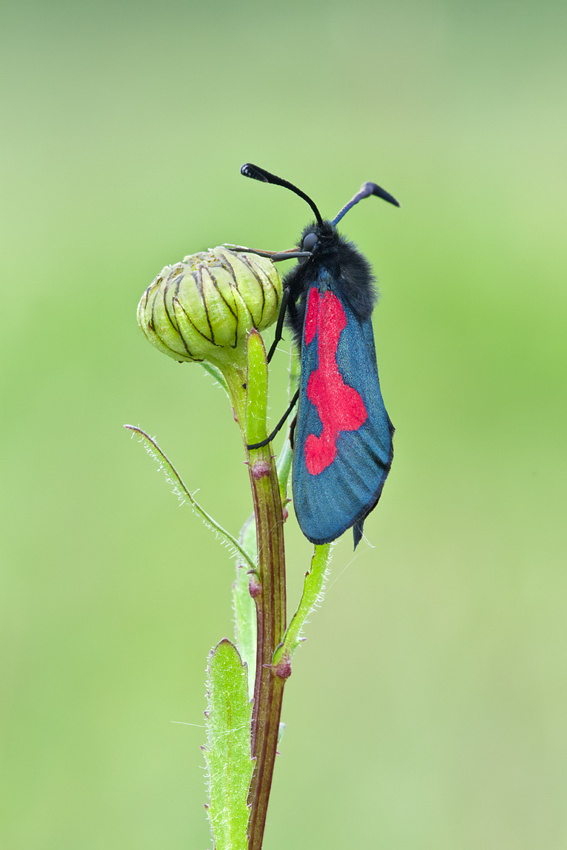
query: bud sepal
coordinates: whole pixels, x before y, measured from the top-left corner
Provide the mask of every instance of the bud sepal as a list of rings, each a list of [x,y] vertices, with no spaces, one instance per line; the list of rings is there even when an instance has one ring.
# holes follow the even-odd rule
[[[251,330],[264,330],[277,320],[281,303],[282,289],[278,271],[270,259],[253,254],[232,252],[222,246],[207,251],[188,256],[181,262],[164,268],[144,293],[138,307],[138,324],[148,340],[158,349],[177,361],[208,361],[223,371],[228,367],[244,368],[246,360],[246,338]]]

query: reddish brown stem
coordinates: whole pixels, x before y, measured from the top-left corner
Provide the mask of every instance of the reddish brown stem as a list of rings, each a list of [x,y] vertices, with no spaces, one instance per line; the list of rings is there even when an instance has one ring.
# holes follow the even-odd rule
[[[283,692],[287,671],[273,671],[272,666],[273,653],[284,636],[286,615],[285,568],[282,504],[275,464],[271,455],[271,446],[252,451],[254,459],[250,464],[250,476],[253,495],[258,547],[258,581],[261,588],[255,588],[255,599],[257,614],[257,654],[255,688],[251,730],[252,740],[252,755],[256,760],[248,799],[250,807],[248,850],[261,850],[277,746]]]

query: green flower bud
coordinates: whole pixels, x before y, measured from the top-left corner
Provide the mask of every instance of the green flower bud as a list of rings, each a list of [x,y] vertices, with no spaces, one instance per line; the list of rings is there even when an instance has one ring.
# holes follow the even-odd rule
[[[178,361],[209,361],[220,366],[245,358],[245,338],[252,329],[263,330],[277,320],[282,296],[281,282],[277,271],[270,259],[247,253],[235,253],[220,246],[208,251],[185,257],[183,262],[165,267],[144,293],[138,307],[138,324],[148,340],[158,349]]]

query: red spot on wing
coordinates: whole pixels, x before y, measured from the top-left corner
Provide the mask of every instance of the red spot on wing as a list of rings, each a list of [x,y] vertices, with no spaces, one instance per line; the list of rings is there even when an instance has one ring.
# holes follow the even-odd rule
[[[305,343],[309,345],[312,341],[316,333],[320,299],[318,290],[314,287],[312,287],[309,293],[308,305],[305,319],[304,332]]]
[[[305,442],[305,454],[307,470],[313,475],[318,475],[333,462],[337,454],[336,439],[340,432],[358,430],[367,418],[367,412],[361,396],[356,390],[345,384],[339,372],[336,357],[340,335],[348,323],[341,302],[329,289],[320,300],[318,290],[314,288],[310,292],[305,324],[305,343],[310,344],[318,327],[318,369],[310,375],[307,388],[307,396],[316,407],[323,426],[321,436],[310,434]]]

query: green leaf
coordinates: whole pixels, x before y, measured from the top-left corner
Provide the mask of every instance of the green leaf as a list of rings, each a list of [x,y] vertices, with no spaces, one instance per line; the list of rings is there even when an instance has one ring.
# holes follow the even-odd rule
[[[280,495],[283,504],[286,505],[288,484],[292,466],[293,452],[289,438],[285,437],[284,441],[277,460],[276,467],[278,476]]]
[[[247,384],[246,433],[247,444],[254,444],[263,441],[268,436],[266,428],[268,384],[268,367],[264,345],[261,335],[253,329],[247,339],[247,355],[248,361]]]
[[[158,445],[156,441],[141,429],[131,425],[124,425],[126,429],[138,434],[148,453],[159,464],[159,471],[163,471],[166,479],[173,487],[173,491],[182,504],[189,503],[192,508],[201,518],[206,526],[213,531],[222,542],[231,552],[248,565],[248,569],[254,569],[255,565],[235,538],[211,517],[200,505],[191,494],[173,465]]]
[[[285,505],[287,498],[287,493],[288,483],[292,465],[293,451],[289,438],[285,438],[277,462],[277,471],[282,502]],[[288,403],[290,402],[299,385],[301,364],[300,357],[294,346],[290,353],[290,358],[288,396]]]
[[[238,557],[237,562],[236,580],[233,586],[233,601],[237,647],[243,662],[248,666],[248,676],[249,696],[253,697],[255,679],[257,626],[256,607],[249,590],[249,566]],[[242,527],[239,537],[239,543],[249,556],[251,561],[256,562],[257,552],[255,519],[253,513]]]
[[[247,798],[253,770],[250,743],[250,729],[252,706],[247,697],[247,674],[236,647],[226,637],[211,651],[208,670],[208,708],[207,713],[208,744],[204,749],[208,772],[209,798],[208,814],[214,839],[215,850],[247,850],[247,828],[249,812]]]
[[[275,666],[282,662],[289,662],[296,649],[304,639],[302,633],[308,617],[321,604],[324,594],[325,585],[328,575],[328,565],[330,561],[332,544],[316,545],[310,569],[305,576],[303,593],[298,609],[284,635],[283,641],[274,653],[273,664]]]
[[[219,369],[215,366],[207,361],[201,361],[200,364],[213,378],[220,386],[226,392],[230,400],[230,395],[226,380]]]

